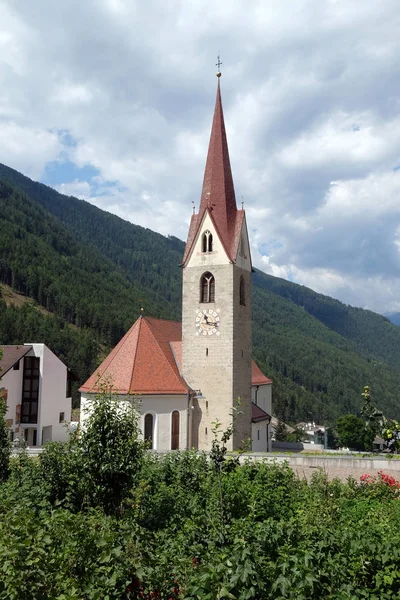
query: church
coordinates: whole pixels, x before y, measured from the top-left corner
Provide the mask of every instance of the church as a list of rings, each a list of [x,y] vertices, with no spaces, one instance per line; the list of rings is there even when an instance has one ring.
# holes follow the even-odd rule
[[[141,316],[81,388],[81,423],[87,418],[89,401],[97,391],[102,380],[111,383],[114,393],[122,399],[132,397],[138,399],[141,432],[154,450],[163,451],[185,449],[211,450],[213,423],[218,420],[223,431],[230,425],[234,414],[234,433],[228,443],[228,450],[238,450],[250,439],[253,451],[269,451],[271,446],[270,425],[272,384],[252,359],[251,317],[252,281],[252,265],[245,211],[237,208],[226,135],[220,89],[221,72],[217,72],[217,95],[199,210],[192,215],[182,265],[183,288],[182,299],[182,323]]]

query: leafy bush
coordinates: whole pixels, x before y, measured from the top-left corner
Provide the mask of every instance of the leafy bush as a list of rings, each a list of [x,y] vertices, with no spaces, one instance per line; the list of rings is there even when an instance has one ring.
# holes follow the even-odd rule
[[[81,510],[88,507],[100,507],[108,514],[120,514],[123,508],[123,503],[130,495],[138,480],[145,448],[144,443],[138,439],[138,413],[133,403],[129,401],[121,401],[112,392],[110,388],[106,388],[93,399],[83,431],[72,434],[68,443],[51,443],[46,445],[40,457],[43,479],[49,484],[50,502],[65,501],[66,505],[75,510]]]
[[[0,396],[0,482],[4,481],[8,478],[10,469],[9,464],[11,448],[9,432],[5,419],[7,408],[6,404]]]
[[[372,449],[375,434],[372,429],[366,426],[364,420],[353,414],[348,414],[338,418],[336,425],[336,428],[339,440],[339,444],[348,448],[361,451],[365,450],[368,451]]]
[[[67,444],[48,444],[38,461],[23,453],[12,459],[9,479],[0,485],[0,600],[86,600],[103,599],[116,600],[157,599],[216,600],[306,600],[320,598],[343,600],[358,598],[386,600],[400,597],[400,510],[398,481],[382,473],[377,477],[364,476],[361,481],[329,481],[323,471],[315,472],[310,482],[298,479],[288,465],[269,462],[241,464],[216,451],[217,460],[194,452],[171,453],[163,456],[145,452],[137,434],[137,418],[130,408],[123,410],[113,396],[105,394],[95,401],[93,416],[82,433]]]

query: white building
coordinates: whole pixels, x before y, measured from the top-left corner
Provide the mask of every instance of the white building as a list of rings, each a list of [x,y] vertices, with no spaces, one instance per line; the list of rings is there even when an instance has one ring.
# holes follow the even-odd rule
[[[65,441],[68,437],[65,423],[70,423],[71,417],[71,395],[68,389],[68,380],[67,367],[43,344],[26,344],[22,345],[0,346],[3,354],[0,364],[0,395],[7,404],[6,420],[10,428],[12,439],[18,438],[25,439],[29,446],[40,446],[47,441]]]
[[[192,215],[182,266],[183,287],[182,302],[182,324],[141,316],[81,389],[82,421],[87,417],[89,399],[98,388],[99,377],[112,381],[116,393],[123,397],[133,393],[141,399],[141,427],[145,438],[151,440],[154,449],[161,450],[192,448],[210,451],[213,439],[213,423],[218,419],[223,430],[229,427],[237,400],[242,401],[235,420],[234,434],[227,444],[230,450],[238,449],[250,439],[254,451],[270,450],[271,383],[252,360],[252,342],[251,337],[252,267],[250,246],[244,208],[237,208],[225,129],[220,90],[220,73],[218,73],[218,89],[199,210]]]

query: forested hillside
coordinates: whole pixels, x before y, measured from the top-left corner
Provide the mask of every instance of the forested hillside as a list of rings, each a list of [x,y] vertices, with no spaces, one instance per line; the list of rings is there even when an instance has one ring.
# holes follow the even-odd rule
[[[126,273],[105,257],[92,245],[78,241],[79,237],[66,229],[63,224],[23,193],[0,180],[0,281],[29,296],[49,311],[80,327],[89,327],[97,330],[108,344],[115,344],[140,313],[140,306],[145,305],[149,314],[175,319],[178,315],[175,307],[137,283],[133,287]]]
[[[179,267],[185,243],[175,238],[167,238],[144,228],[134,225],[78,199],[64,196],[46,186],[35,182],[0,164],[0,249],[0,281],[27,295],[55,315],[46,317],[32,306],[8,307],[0,303],[0,343],[45,342],[76,372],[81,381],[91,372],[101,353],[116,343],[137,317],[142,305],[148,315],[177,319],[180,315],[181,271]],[[253,338],[254,356],[264,371],[274,381],[274,413],[289,422],[309,419],[332,422],[340,413],[358,410],[362,400],[360,393],[366,383],[372,387],[375,402],[390,415],[400,417],[400,330],[383,317],[368,311],[353,308],[301,286],[272,277],[258,271],[254,275],[253,320]]]

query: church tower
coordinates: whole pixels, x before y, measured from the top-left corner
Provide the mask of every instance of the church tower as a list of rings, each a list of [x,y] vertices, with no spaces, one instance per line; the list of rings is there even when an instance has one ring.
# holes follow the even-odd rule
[[[192,418],[193,446],[201,450],[209,450],[213,439],[212,422],[218,418],[224,431],[232,422],[231,412],[240,397],[240,410],[235,422],[235,432],[229,443],[231,450],[242,446],[244,441],[251,439],[251,275],[252,269],[245,211],[237,209],[226,136],[220,89],[220,73],[218,73],[217,95],[199,211],[192,215],[183,262],[182,359],[182,373],[190,388],[201,391],[193,401]]]

